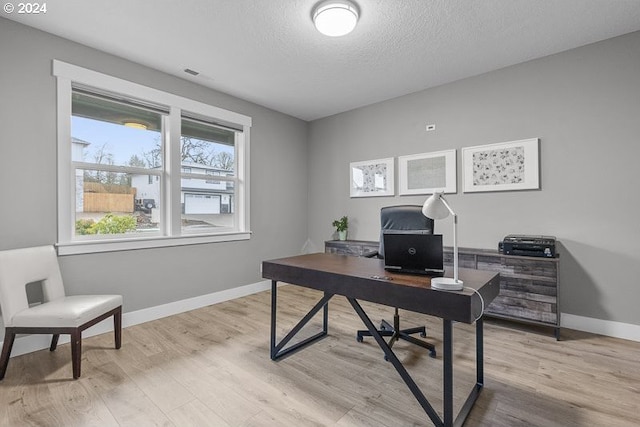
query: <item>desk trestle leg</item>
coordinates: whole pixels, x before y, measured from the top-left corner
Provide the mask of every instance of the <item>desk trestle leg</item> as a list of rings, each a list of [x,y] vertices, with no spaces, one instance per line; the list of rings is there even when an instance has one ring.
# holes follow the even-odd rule
[[[316,304],[280,342],[276,344],[276,325],[277,303],[277,281],[272,280],[271,295],[271,335],[270,356],[272,360],[277,360],[291,354],[316,341],[327,336],[328,328],[328,302],[334,295],[325,292],[323,297]],[[285,349],[284,347],[313,317],[320,309],[323,309],[323,327],[322,331],[308,338]]]
[[[387,360],[391,362],[394,367],[431,420],[436,427],[458,427],[462,426],[473,406],[483,386],[483,319],[476,320],[476,383],[469,394],[454,421],[453,406],[453,324],[451,320],[443,319],[443,420],[436,412],[404,367],[357,301],[352,298],[347,298],[369,331],[385,354]]]
[[[370,319],[356,300],[352,298],[347,298],[350,303],[380,347],[384,352],[387,360],[390,361],[399,374],[432,421],[437,426],[443,426],[443,423],[439,416],[404,367],[387,343],[378,331]]]

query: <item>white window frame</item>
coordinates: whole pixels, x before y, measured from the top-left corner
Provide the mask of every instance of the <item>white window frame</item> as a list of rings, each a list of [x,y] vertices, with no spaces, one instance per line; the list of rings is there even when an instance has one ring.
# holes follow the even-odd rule
[[[249,175],[249,157],[251,117],[101,73],[53,59],[53,74],[57,79],[57,92],[58,204],[58,254],[63,255],[126,250],[241,240],[247,240],[251,236],[249,216],[250,208]],[[163,193],[161,210],[162,236],[135,236],[111,237],[107,239],[85,240],[74,239],[75,185],[75,174],[71,154],[71,122],[72,88],[74,84],[149,102],[154,104],[167,106],[169,111],[164,132],[167,143],[165,147],[165,181],[161,186]],[[183,112],[195,113],[242,130],[236,134],[236,158],[235,197],[237,205],[234,214],[234,228],[214,233],[198,235],[181,234],[181,166],[180,154],[181,116]]]

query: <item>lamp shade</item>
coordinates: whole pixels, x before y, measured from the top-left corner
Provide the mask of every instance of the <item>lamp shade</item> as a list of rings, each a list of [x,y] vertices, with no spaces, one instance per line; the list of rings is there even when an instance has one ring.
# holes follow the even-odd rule
[[[437,192],[432,195],[425,201],[423,205],[422,212],[426,217],[436,220],[443,219],[449,216],[451,212],[450,210],[444,202],[442,197],[442,193]]]
[[[319,3],[313,14],[313,21],[319,32],[328,36],[336,37],[345,35],[351,32],[355,27],[357,23],[359,15],[357,7],[351,1],[343,0],[329,0]]]

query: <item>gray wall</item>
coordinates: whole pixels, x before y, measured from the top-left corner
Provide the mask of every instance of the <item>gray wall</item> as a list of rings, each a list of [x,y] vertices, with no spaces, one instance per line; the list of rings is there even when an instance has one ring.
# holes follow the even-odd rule
[[[447,197],[459,216],[459,245],[465,247],[494,248],[506,234],[555,234],[561,243],[561,312],[640,325],[640,244],[639,198],[640,140],[640,36],[639,32],[474,77],[312,122],[309,131],[309,234],[312,247],[322,250],[323,241],[332,237],[331,220],[347,214],[351,220],[350,239],[378,240],[379,208],[387,205],[424,202],[424,196],[349,198],[349,162],[397,156],[530,138],[541,138],[541,191],[463,193],[461,183],[461,153],[458,149],[458,193]],[[445,234],[445,244],[451,244],[451,218],[436,223],[436,231]],[[436,123],[436,131],[426,133],[425,124]]]
[[[351,218],[350,238],[377,240],[379,208],[386,205],[424,202],[422,196],[349,199],[349,162],[536,137],[541,139],[541,191],[462,194],[458,169],[459,193],[448,197],[460,217],[460,246],[494,248],[506,233],[555,234],[561,243],[562,312],[640,325],[640,313],[635,306],[640,297],[640,248],[635,241],[640,235],[637,165],[640,154],[640,33],[635,33],[319,120],[311,124],[22,25],[0,17],[0,250],[56,242],[56,144],[55,80],[51,75],[51,62],[54,58],[248,115],[253,117],[251,152],[251,216],[253,236],[250,241],[61,257],[62,270],[70,293],[118,292],[124,295],[126,312],[260,281],[259,261],[300,252],[308,237],[307,251],[322,250],[324,240],[332,238],[332,220],[346,214]],[[451,219],[436,223],[450,245]],[[424,126],[435,122],[437,131],[426,133]]]
[[[55,243],[57,235],[56,214],[56,83],[51,71],[53,58],[237,112],[254,118],[251,136],[251,220],[252,238],[247,241],[60,257],[61,267],[68,293],[122,293],[126,312],[262,281],[259,268],[261,260],[299,253],[307,239],[307,217],[291,206],[306,206],[307,123],[256,105],[34,29],[0,17],[0,250]]]

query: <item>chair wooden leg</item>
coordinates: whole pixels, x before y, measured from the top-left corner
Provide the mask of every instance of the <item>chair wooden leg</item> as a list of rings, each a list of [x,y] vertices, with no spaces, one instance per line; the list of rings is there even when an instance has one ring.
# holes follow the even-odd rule
[[[50,347],[50,351],[54,351],[57,347],[59,336],[61,334],[53,334]]]
[[[119,307],[117,311],[114,314],[114,330],[115,342],[115,346],[116,350],[121,348],[122,325],[122,307]]]
[[[4,378],[6,372],[10,357],[10,355],[15,338],[15,333],[11,330],[5,327],[5,333],[2,351],[0,358],[0,381]]]
[[[76,329],[71,335],[71,345],[72,361],[73,379],[79,379],[81,372],[81,342],[82,338],[80,329]]]

